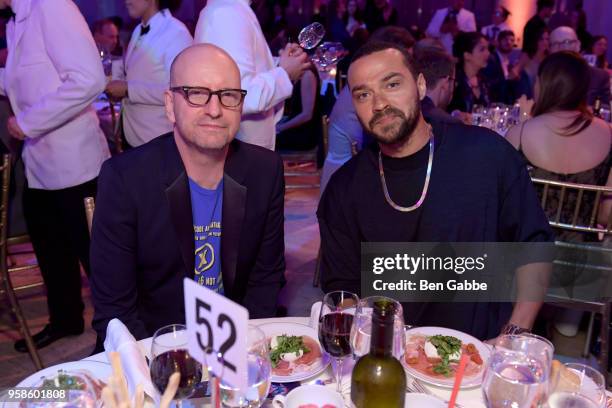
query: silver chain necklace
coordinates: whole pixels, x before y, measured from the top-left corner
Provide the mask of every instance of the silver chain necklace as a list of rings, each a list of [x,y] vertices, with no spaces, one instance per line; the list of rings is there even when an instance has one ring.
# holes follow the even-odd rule
[[[395,203],[391,198],[388,191],[385,179],[382,157],[382,152],[379,150],[379,172],[385,198],[388,204],[397,211],[406,212],[414,211],[422,205],[425,199],[428,189],[430,181],[434,154],[434,138],[431,126],[428,127],[429,133],[429,156],[424,186],[419,200],[413,205],[408,207],[403,207]]]

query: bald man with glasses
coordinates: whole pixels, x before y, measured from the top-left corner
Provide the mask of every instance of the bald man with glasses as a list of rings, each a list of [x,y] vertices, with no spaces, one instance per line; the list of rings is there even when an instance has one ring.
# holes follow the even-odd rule
[[[179,54],[172,64],[169,89],[165,95],[165,110],[174,131],[107,161],[101,171],[92,235],[91,261],[92,265],[91,284],[95,310],[93,325],[102,343],[109,320],[119,318],[137,339],[151,336],[155,330],[167,324],[184,322],[183,297],[183,278],[187,277],[245,306],[253,318],[275,316],[278,292],[284,284],[284,182],[282,161],[275,152],[234,139],[239,128],[243,102],[247,92],[241,88],[238,66],[225,51],[209,43],[190,46]]]

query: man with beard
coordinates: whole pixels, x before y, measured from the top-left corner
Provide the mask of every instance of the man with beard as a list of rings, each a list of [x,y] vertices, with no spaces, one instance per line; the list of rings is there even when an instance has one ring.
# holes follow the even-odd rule
[[[419,101],[426,95],[426,82],[422,74],[418,74],[409,54],[402,48],[390,43],[370,42],[354,55],[348,74],[348,83],[358,117],[362,125],[378,143],[366,148],[336,172],[328,183],[317,212],[321,234],[321,282],[324,291],[347,290],[361,294],[360,243],[365,242],[518,242],[549,241],[553,238],[547,220],[540,206],[523,161],[506,141],[487,129],[433,121],[433,129],[422,117]],[[443,326],[467,332],[481,339],[490,339],[503,332],[519,332],[531,329],[541,303],[519,301],[514,305],[507,303],[404,303],[404,312],[407,323],[414,325]]]

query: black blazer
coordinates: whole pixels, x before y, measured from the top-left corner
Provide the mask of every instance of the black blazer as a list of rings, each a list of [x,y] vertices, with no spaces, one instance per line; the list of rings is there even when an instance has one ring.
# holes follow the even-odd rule
[[[590,78],[589,89],[587,99],[589,105],[594,105],[597,98],[600,98],[601,103],[610,104],[611,97],[610,84],[610,74],[606,70],[594,67],[590,67]]]
[[[95,311],[92,325],[101,339],[105,339],[107,323],[113,318],[119,318],[137,339],[151,336],[155,330],[165,325],[184,322],[183,277],[194,278],[195,250],[190,193],[187,175],[172,134],[167,134],[105,162],[100,173],[91,240],[91,286]],[[275,316],[277,296],[284,283],[284,178],[282,161],[277,154],[259,147],[235,140],[231,144],[225,166],[222,215],[221,266],[225,296],[243,305],[249,310],[251,319]]]

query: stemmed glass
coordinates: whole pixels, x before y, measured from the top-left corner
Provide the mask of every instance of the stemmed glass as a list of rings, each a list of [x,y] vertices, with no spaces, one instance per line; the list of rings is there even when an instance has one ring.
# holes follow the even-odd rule
[[[324,37],[326,33],[324,26],[318,22],[314,22],[303,28],[298,35],[298,42],[300,46],[304,49],[309,50],[315,48],[320,42]]]
[[[342,43],[336,42],[325,42],[319,46],[318,46],[313,57],[312,56],[312,61],[316,64],[319,70],[326,71],[331,66],[335,64],[339,59],[343,57],[346,51]]]
[[[350,334],[354,315],[359,299],[357,295],[353,293],[345,291],[335,291],[326,294],[323,299],[319,317],[319,340],[325,351],[335,359],[335,375],[337,387],[337,392],[341,393],[341,383],[342,367],[344,359],[351,354]]]
[[[248,388],[244,389],[235,388],[223,382],[223,378],[221,374],[220,391],[221,404],[225,407],[232,408],[258,408],[263,404],[269,391],[271,380],[271,364],[268,343],[265,334],[256,326],[249,325],[248,329],[247,340]]]
[[[498,338],[485,370],[482,388],[486,406],[490,408],[524,408],[541,407],[547,400],[551,366],[554,349],[549,341],[539,336],[531,335],[505,335]]]
[[[354,358],[358,358],[369,353],[370,349],[371,333],[371,322],[373,310],[375,302],[383,300],[395,304],[395,317],[393,347],[393,355],[399,360],[404,352],[404,345],[405,331],[403,314],[403,310],[401,304],[395,300],[382,296],[372,296],[359,300],[353,321],[350,339]]]
[[[566,363],[564,368],[557,373],[556,377],[551,380],[552,385],[550,395],[548,399],[548,408],[578,407],[589,408],[604,408],[606,403],[605,382],[604,377],[601,373],[589,366],[577,363]]]
[[[173,324],[161,328],[154,332],[151,349],[152,360],[150,366],[150,371],[152,382],[160,393],[163,393],[167,387],[170,377],[175,372],[180,372],[180,382],[176,393],[174,397],[177,407],[181,406],[182,400],[191,396],[202,379],[202,365],[188,354],[188,338],[186,326],[181,324]]]

